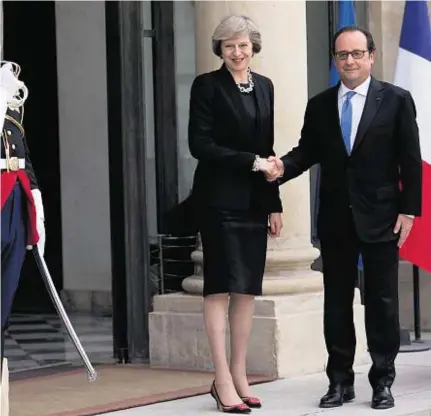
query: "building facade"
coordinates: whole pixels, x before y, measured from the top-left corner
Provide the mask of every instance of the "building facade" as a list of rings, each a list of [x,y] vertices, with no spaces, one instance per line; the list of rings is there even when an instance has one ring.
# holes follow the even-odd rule
[[[187,146],[188,101],[191,83],[197,74],[217,68],[221,62],[211,53],[211,33],[220,19],[230,13],[246,14],[255,20],[262,30],[263,49],[253,62],[254,68],[273,79],[276,91],[276,151],[282,154],[296,144],[307,99],[327,87],[329,78],[330,42],[337,20],[337,2],[267,2],[148,1],[140,2],[24,2],[5,1],[1,3],[4,59],[21,63],[23,77],[30,90],[25,119],[29,145],[44,197],[47,226],[46,259],[68,310],[113,315],[115,355],[123,360],[125,354],[138,361],[150,358],[150,335],[162,346],[163,331],[157,328],[165,307],[175,308],[165,290],[159,280],[158,249],[161,236],[173,232],[167,216],[189,193],[195,165]],[[268,273],[264,284],[267,295],[300,296],[321,291],[321,274],[309,270],[319,253],[310,240],[314,210],[315,183],[313,171],[282,187],[285,210],[283,235],[276,244],[270,246]],[[404,2],[356,1],[357,21],[373,31],[378,46],[375,76],[392,82]],[[28,260],[14,308],[18,311],[35,312],[52,309],[41,282],[34,278],[35,266]],[[407,269],[401,298],[405,324],[410,324],[409,273]],[[193,299],[199,299],[200,276],[186,279],[183,286]],[[310,320],[320,321],[320,300],[316,300]],[[190,309],[178,311],[182,319],[189,319]],[[430,309],[423,319],[431,327]],[[172,291],[181,290],[181,285],[172,285]],[[199,249],[192,258],[199,259]]]

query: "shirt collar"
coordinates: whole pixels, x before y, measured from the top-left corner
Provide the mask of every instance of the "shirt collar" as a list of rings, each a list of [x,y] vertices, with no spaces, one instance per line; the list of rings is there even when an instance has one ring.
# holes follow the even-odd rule
[[[371,76],[369,76],[365,81],[353,90],[350,89],[345,86],[342,82],[340,83],[339,94],[339,98],[344,97],[348,92],[353,91],[358,94],[363,96],[366,97],[367,95],[371,80]]]

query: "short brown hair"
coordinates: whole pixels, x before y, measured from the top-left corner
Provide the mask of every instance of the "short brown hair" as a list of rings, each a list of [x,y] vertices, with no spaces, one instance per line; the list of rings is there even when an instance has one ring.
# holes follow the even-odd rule
[[[222,41],[241,36],[249,36],[252,45],[253,51],[256,54],[260,52],[262,47],[261,34],[256,24],[248,17],[240,15],[232,15],[223,19],[215,29],[212,38],[212,46],[214,54],[221,58],[221,45]]]
[[[347,32],[356,32],[356,31],[360,32],[365,36],[367,44],[367,48],[368,52],[374,52],[376,48],[374,40],[372,35],[371,32],[364,28],[354,25],[348,25],[350,26],[345,26],[338,30],[334,35],[332,42],[332,54],[334,55],[336,51],[335,52],[336,41],[341,34]]]

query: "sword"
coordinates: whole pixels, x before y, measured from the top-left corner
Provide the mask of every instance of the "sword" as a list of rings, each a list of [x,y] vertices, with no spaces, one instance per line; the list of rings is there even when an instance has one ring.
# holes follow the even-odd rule
[[[87,370],[87,377],[89,382],[95,381],[97,377],[97,374],[90,361],[67,315],[63,305],[57,292],[50,274],[44,259],[40,254],[37,245],[34,245],[32,251],[43,280],[52,301],[71,339],[81,358],[82,359]]]

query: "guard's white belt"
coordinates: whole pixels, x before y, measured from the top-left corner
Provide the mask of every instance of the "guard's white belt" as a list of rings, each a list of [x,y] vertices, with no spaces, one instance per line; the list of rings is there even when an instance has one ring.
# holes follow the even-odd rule
[[[13,157],[9,159],[9,170],[16,171],[14,170],[21,169],[25,169],[25,159],[23,158],[19,158]],[[8,168],[7,159],[0,159],[0,169],[3,170],[7,170]]]

